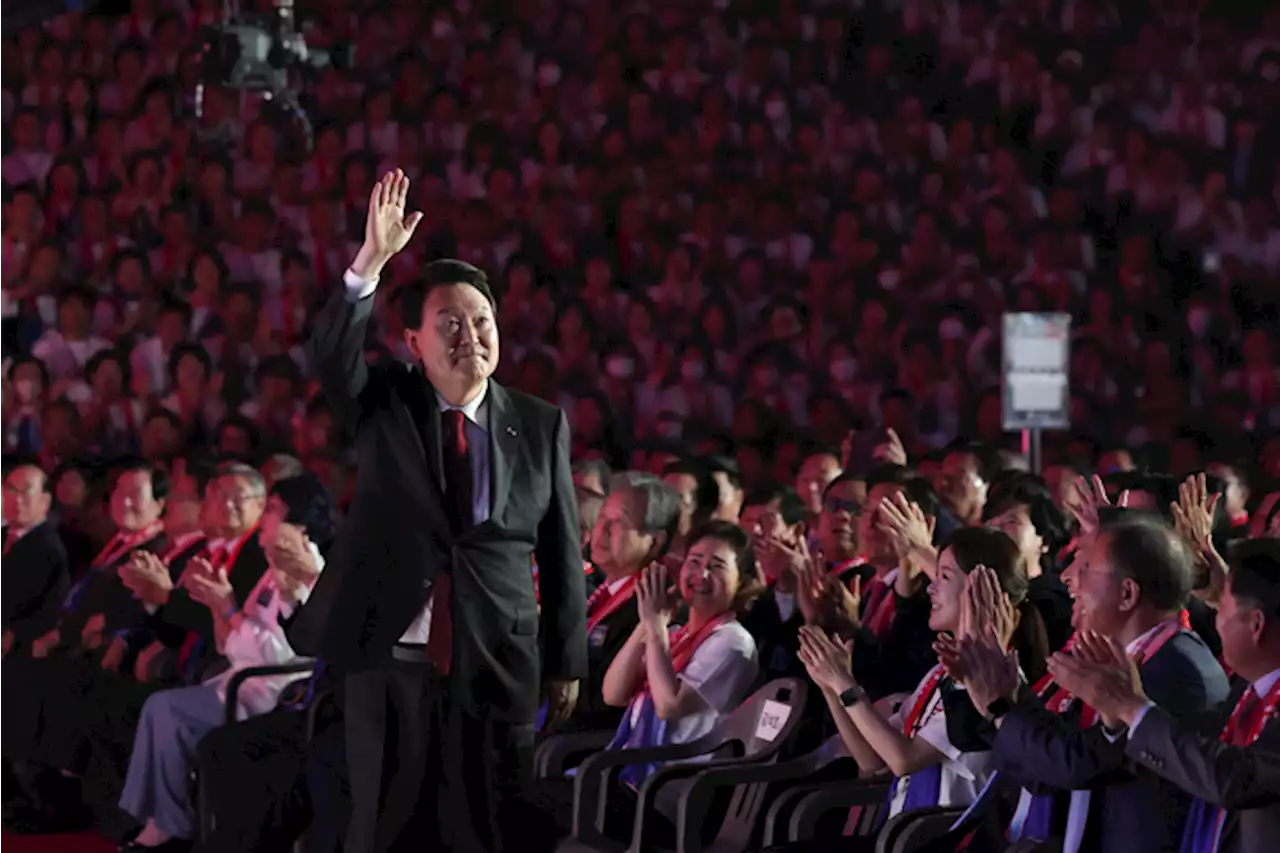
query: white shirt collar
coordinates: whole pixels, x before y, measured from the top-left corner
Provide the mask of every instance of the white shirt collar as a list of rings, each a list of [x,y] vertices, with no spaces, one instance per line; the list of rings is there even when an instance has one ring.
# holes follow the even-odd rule
[[[439,409],[442,412],[456,409],[461,411],[468,420],[480,427],[487,430],[487,414],[488,382],[486,382],[480,393],[471,401],[463,406],[454,406],[448,403],[437,391],[436,396]]]
[[[1276,669],[1265,675],[1252,684],[1256,694],[1260,697],[1264,697],[1277,681],[1280,681],[1280,669]]]
[[[610,595],[614,594],[631,578],[628,576],[610,582],[606,584],[606,589]]]

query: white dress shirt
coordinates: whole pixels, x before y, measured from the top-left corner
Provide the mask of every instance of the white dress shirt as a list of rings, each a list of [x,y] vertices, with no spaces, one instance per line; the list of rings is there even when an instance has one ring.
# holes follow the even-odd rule
[[[472,471],[472,511],[474,524],[479,525],[489,519],[491,500],[491,452],[489,428],[488,383],[479,394],[465,406],[452,406],[437,391],[436,398],[439,411],[462,410],[464,417]],[[429,596],[423,611],[415,618],[401,638],[401,644],[426,644],[430,631],[433,594]],[[343,278],[348,300],[354,302],[371,297],[376,291],[380,279],[361,279],[348,268]]]

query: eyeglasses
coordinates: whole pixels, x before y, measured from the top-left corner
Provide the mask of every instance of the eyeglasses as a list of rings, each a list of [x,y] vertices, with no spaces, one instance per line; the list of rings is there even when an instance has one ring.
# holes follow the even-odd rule
[[[824,510],[830,513],[845,512],[853,516],[857,516],[861,514],[863,508],[861,504],[855,501],[831,497],[824,500]]]

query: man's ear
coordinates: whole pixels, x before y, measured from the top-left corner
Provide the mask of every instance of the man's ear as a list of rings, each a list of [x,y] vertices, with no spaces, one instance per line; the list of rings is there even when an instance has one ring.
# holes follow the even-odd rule
[[[407,347],[415,359],[420,361],[422,357],[419,348],[418,338],[419,336],[417,330],[406,328],[403,332],[403,336]]]

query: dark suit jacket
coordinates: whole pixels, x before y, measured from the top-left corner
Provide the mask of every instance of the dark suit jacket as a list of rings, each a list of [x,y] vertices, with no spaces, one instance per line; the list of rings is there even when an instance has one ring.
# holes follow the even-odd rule
[[[1255,743],[1248,747],[1229,746],[1218,738],[1244,687],[1243,683],[1229,701],[1221,705],[1214,726],[1198,730],[1189,727],[1161,708],[1152,708],[1130,734],[1126,748],[1127,755],[1133,760],[1194,796],[1227,810],[1219,850],[1223,853],[1249,853],[1275,848],[1280,841],[1280,721],[1273,719]]]
[[[77,583],[86,585],[72,610],[64,611],[60,623],[61,645],[71,647],[79,647],[84,627],[91,618],[100,614],[105,617],[105,630],[108,634],[125,629],[129,615],[137,616],[139,607],[132,593],[119,578],[119,569],[128,564],[134,552],[139,550],[159,554],[164,552],[168,539],[161,533],[120,554],[109,562],[99,565],[91,565]]]
[[[878,637],[864,627],[855,634],[852,661],[853,676],[874,700],[891,694],[912,692],[937,661],[933,646],[937,635],[929,627],[930,601],[925,584],[915,594],[907,599],[892,591],[895,597],[893,622],[886,636]],[[862,605],[864,617],[868,602],[865,596]],[[867,578],[863,577],[863,590],[867,588]]]
[[[1022,699],[1002,722],[993,744],[997,768],[1008,778],[1038,794],[1054,794],[1061,802],[1073,790],[1091,790],[1090,810],[1082,849],[1102,853],[1134,853],[1138,851],[1178,851],[1190,798],[1176,786],[1126,762],[1124,741],[1110,742],[1099,724],[1081,731],[1075,709],[1060,717],[1033,696]],[[1163,645],[1140,669],[1143,683],[1151,699],[1181,718],[1202,724],[1229,693],[1226,676],[1202,640],[1192,633],[1180,632]]]
[[[268,567],[266,556],[259,542],[259,531],[254,531],[244,543],[236,555],[234,563],[226,567],[228,580],[232,586],[237,604],[242,606]],[[191,598],[185,589],[175,588],[161,611],[163,621],[168,625],[183,631],[193,631],[212,641],[214,631],[213,616],[205,605]],[[191,559],[197,552],[186,554],[186,560]],[[175,559],[170,566],[171,574],[174,570]]]
[[[54,627],[63,600],[69,588],[70,574],[67,553],[54,525],[47,521],[33,528],[14,544],[4,558],[3,587],[3,630],[14,632],[15,649],[25,646]],[[2,542],[5,530],[0,536]]]
[[[617,610],[601,620],[588,638],[588,674],[582,685],[578,704],[570,724],[570,730],[589,731],[615,728],[621,720],[623,709],[612,707],[604,702],[602,694],[603,681],[608,668],[639,623],[638,609],[634,596]]]
[[[391,650],[426,603],[439,571],[449,571],[452,581],[453,661],[448,687],[463,707],[509,722],[527,723],[535,719],[541,679],[579,679],[588,675],[585,623],[585,587],[577,507],[570,465],[570,433],[565,413],[549,403],[489,381],[487,395],[490,443],[491,505],[489,519],[458,537],[450,529],[445,503],[440,418],[435,392],[421,370],[395,361],[366,366],[364,345],[374,297],[351,302],[340,287],[316,318],[310,345],[315,373],[334,411],[354,439],[359,479],[343,530],[331,550],[329,561],[290,635],[293,647],[346,669],[375,667],[390,660]],[[541,625],[530,571],[535,556],[539,570]]]

